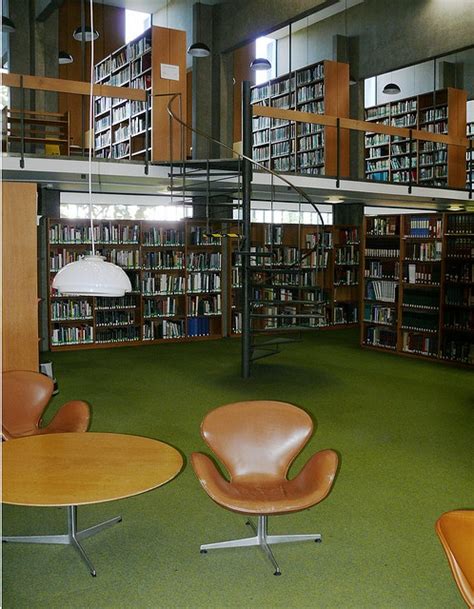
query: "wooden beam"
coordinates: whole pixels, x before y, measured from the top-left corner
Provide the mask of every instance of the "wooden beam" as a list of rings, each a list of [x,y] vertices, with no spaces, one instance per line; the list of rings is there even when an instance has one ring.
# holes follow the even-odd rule
[[[46,77],[39,77],[27,75],[23,75],[23,87],[27,89],[31,89],[90,96],[90,84],[86,82],[65,80]],[[146,101],[146,92],[142,90],[125,87],[116,87],[108,85],[93,85],[93,92],[94,96],[98,96],[141,101]],[[5,74],[2,74],[2,82],[3,86],[21,88],[21,74]]]
[[[334,127],[337,125],[337,117],[325,115],[319,115],[311,113],[254,105],[252,111],[254,116],[263,116],[298,122],[310,123]],[[340,117],[340,128],[353,130],[357,131],[379,133],[406,138],[410,137],[410,130],[406,128],[383,125],[366,121],[345,118]],[[466,147],[470,144],[467,138],[458,136],[451,136],[414,129],[411,131],[413,140],[419,140],[428,141],[457,146]]]

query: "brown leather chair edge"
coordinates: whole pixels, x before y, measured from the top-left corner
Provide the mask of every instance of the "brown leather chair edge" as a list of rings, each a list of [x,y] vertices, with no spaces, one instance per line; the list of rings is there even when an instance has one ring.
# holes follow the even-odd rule
[[[474,609],[474,510],[455,510],[442,514],[436,523],[435,528],[447,557],[454,579],[463,598],[469,608]]]
[[[62,405],[48,425],[42,427],[42,418],[50,400],[54,389],[54,383],[49,377],[39,372],[20,370],[2,372],[2,387],[3,409],[2,432],[3,438],[7,440],[32,435],[51,433],[78,432],[86,432],[90,423],[90,408],[88,402],[77,400],[70,401]]]

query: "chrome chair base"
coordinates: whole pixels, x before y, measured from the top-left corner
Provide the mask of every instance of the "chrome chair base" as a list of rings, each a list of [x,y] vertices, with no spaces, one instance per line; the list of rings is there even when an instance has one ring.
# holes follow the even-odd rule
[[[216,549],[242,547],[258,546],[270,561],[275,569],[274,575],[278,576],[282,574],[278,564],[275,559],[270,546],[271,544],[310,541],[321,542],[322,538],[320,534],[273,535],[268,535],[268,515],[258,516],[257,526],[250,520],[246,522],[252,529],[255,534],[255,537],[205,544],[200,545],[200,553],[206,553],[211,549]]]
[[[115,517],[86,529],[79,531],[77,529],[77,506],[68,506],[68,533],[61,535],[23,536],[6,536],[2,537],[2,542],[13,543],[26,543],[57,544],[72,545],[79,554],[87,566],[92,576],[96,577],[96,570],[79,541],[92,536],[117,523],[121,522],[122,516]]]

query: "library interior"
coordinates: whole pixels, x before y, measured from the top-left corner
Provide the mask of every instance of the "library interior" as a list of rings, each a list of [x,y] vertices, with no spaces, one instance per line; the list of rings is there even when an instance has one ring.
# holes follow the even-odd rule
[[[373,609],[455,609],[474,605],[474,0],[57,0],[2,0],[2,591],[3,606],[18,609],[224,609]]]

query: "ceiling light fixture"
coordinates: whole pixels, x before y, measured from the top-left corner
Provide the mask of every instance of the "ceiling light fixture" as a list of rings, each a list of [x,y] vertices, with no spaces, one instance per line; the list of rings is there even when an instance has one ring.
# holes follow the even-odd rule
[[[58,62],[61,66],[62,65],[73,63],[73,56],[70,54],[64,51],[59,51],[58,56]]]
[[[122,268],[114,264],[105,261],[105,257],[95,254],[92,196],[92,146],[89,146],[88,175],[89,208],[92,255],[87,255],[74,262],[68,264],[59,271],[54,278],[52,286],[61,294],[75,296],[121,297],[132,290],[130,279]],[[94,51],[93,37],[91,39],[90,88],[89,127],[92,132],[93,126],[93,111]],[[90,0],[91,23],[93,32],[93,0]]]
[[[9,17],[3,16],[2,17],[2,32],[6,33],[10,33],[15,32],[16,28],[13,22]]]
[[[269,60],[265,58],[256,58],[252,60],[250,64],[250,68],[255,71],[266,71],[271,69],[271,64]]]
[[[209,47],[203,42],[199,41],[201,37],[200,33],[201,27],[201,4],[199,1],[197,4],[197,37],[198,41],[189,46],[187,53],[193,57],[198,58],[208,57],[211,53]]]
[[[208,46],[204,43],[200,42],[196,42],[188,48],[187,53],[193,57],[200,58],[209,56],[211,52]]]
[[[386,84],[383,89],[383,93],[389,95],[395,95],[401,93],[401,90],[399,86],[395,83],[390,83]]]
[[[93,26],[85,25],[84,29],[80,26],[74,30],[73,34],[73,38],[78,41],[91,42],[97,39],[99,35],[98,31],[93,28]]]

